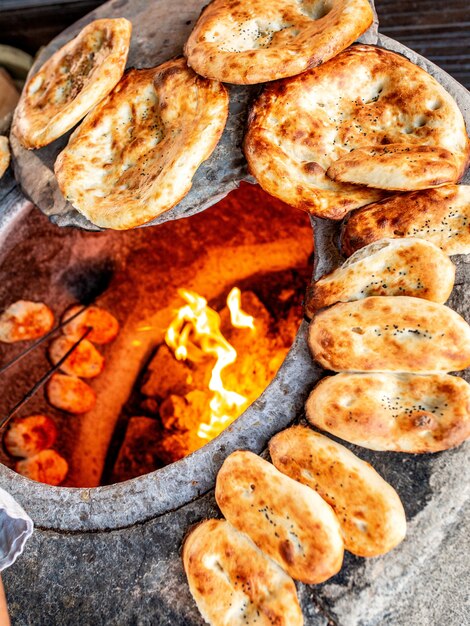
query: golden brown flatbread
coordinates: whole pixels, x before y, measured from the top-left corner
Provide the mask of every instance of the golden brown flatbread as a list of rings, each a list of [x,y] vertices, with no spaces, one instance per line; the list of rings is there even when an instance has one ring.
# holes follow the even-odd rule
[[[203,11],[185,46],[185,52],[190,66],[200,75],[225,82],[239,84],[254,84],[292,76],[323,63],[354,42],[373,22],[373,14],[368,0],[332,0],[328,2],[307,2],[292,0],[213,0]]]
[[[470,185],[448,185],[438,188],[401,194],[363,208],[350,214],[343,228],[341,240],[343,252],[348,256],[365,245],[383,238],[419,237],[433,243],[449,255],[470,253]]]
[[[8,168],[10,161],[10,150],[9,145],[8,138],[4,136],[0,136],[0,180]]]
[[[393,373],[344,373],[323,379],[313,390],[306,404],[307,419],[315,426],[351,443],[375,450],[386,450],[410,453],[425,453],[442,451],[459,445],[470,436],[470,387],[466,381],[457,377],[444,374],[425,375]]]
[[[93,223],[101,227],[122,230],[144,224],[177,204],[191,188],[193,176],[202,162],[208,158],[216,146],[223,131],[228,113],[228,96],[223,84],[199,77],[188,68],[184,59],[175,59],[153,69],[129,70],[111,94],[91,112],[71,137],[67,146],[56,160],[55,171],[60,189],[68,201]]]
[[[78,341],[90,327],[91,331],[87,336],[88,340],[94,343],[101,344],[107,344],[115,339],[119,331],[119,324],[116,318],[106,310],[100,307],[94,306],[90,306],[63,327],[63,331],[66,336],[74,341]],[[62,323],[74,316],[83,308],[82,305],[74,305],[68,309],[64,314],[61,321]]]
[[[468,161],[470,147],[462,115],[455,101],[435,79],[402,56],[374,46],[354,45],[319,67],[298,76],[268,85],[252,106],[245,142],[245,152],[251,172],[266,191],[291,205],[322,217],[340,219],[350,211],[378,200],[386,192],[364,186],[373,185],[382,189],[414,189],[424,184],[440,185],[446,182],[454,182],[462,176]],[[348,170],[348,184],[332,179],[336,161],[338,174]],[[356,152],[359,156],[354,168],[340,168],[341,163],[355,158]],[[390,149],[394,158],[378,158],[377,154]],[[436,162],[436,152],[452,156]],[[419,158],[420,168],[414,169],[411,159]]]
[[[126,18],[96,20],[84,27],[80,33],[46,61],[39,71],[29,78],[25,86],[14,115],[12,130],[24,147],[30,149],[45,146],[64,134],[74,126],[115,87],[124,72],[130,41],[132,25]]]
[[[53,420],[49,417],[45,415],[34,415],[23,418],[19,418],[12,421],[4,435],[3,440],[4,447],[10,455],[18,457],[29,457],[35,455],[44,449],[51,448],[54,444],[57,438],[57,429]]]
[[[62,364],[60,368],[64,373],[82,378],[94,378],[100,374],[104,366],[104,358],[91,342],[84,338]],[[66,336],[62,336],[55,339],[49,347],[49,356],[54,366],[73,346],[76,341]]]
[[[443,372],[463,370],[470,365],[470,327],[463,318],[447,306],[421,299],[404,296],[388,297],[368,297],[354,302],[336,304],[318,313],[310,324],[308,341],[313,357],[326,369],[336,371],[356,371]]]
[[[50,379],[46,388],[46,393],[49,403],[57,409],[69,412],[75,414],[85,413],[93,408],[96,402],[96,395],[93,389],[86,383],[79,378],[65,374],[55,373]]]
[[[27,340],[36,339],[43,336],[52,328],[54,321],[54,316],[50,308],[43,303],[23,300],[19,300],[6,308],[0,315],[0,342],[12,343]]]
[[[249,623],[261,626],[302,626],[303,618],[293,581],[277,564],[267,556],[245,535],[239,532],[225,520],[210,519],[200,524],[186,537],[183,549],[183,562],[190,589],[200,612],[205,621],[212,626],[244,626]]]
[[[54,450],[50,449],[46,449],[33,456],[17,462],[15,470],[20,474],[33,480],[55,486],[60,485],[66,477],[68,470],[68,464],[66,460]]]
[[[414,296],[443,304],[449,297],[453,287],[455,278],[455,267],[446,254],[433,244],[424,240],[410,238],[401,240],[389,239],[379,240],[359,250],[337,269],[312,283],[307,292],[306,311],[307,316],[312,317],[318,309],[340,302],[345,302],[359,300],[369,296]]]
[[[334,575],[341,569],[343,557],[343,542],[338,521],[331,507],[314,491],[280,473],[274,466],[249,451],[237,451],[228,456],[217,476],[215,496],[222,513],[232,525],[249,536],[260,549],[273,559],[293,578],[309,584],[321,583]]]
[[[269,449],[272,460],[277,469],[297,481],[308,486],[318,492],[325,501],[329,503],[337,515],[341,528],[346,549],[354,554],[365,557],[377,556],[388,552],[404,539],[406,532],[406,519],[404,510],[397,492],[369,464],[363,461],[346,448],[327,437],[301,426],[296,426],[280,432],[269,442]]]

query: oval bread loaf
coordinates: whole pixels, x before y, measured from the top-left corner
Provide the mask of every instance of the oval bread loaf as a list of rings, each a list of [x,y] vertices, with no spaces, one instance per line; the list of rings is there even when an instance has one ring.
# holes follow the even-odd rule
[[[373,13],[368,0],[331,0],[327,2],[300,2],[292,0],[214,0],[203,11],[185,46],[185,52],[189,64],[200,75],[225,82],[239,84],[255,84],[295,75],[324,62],[351,44],[369,27],[373,20]]]
[[[470,253],[470,185],[447,185],[442,187],[397,195],[353,212],[343,227],[341,237],[342,251],[348,256],[364,246],[383,238],[419,237],[433,243],[449,255]]]
[[[47,385],[46,391],[47,399],[51,405],[60,410],[66,411],[75,414],[81,414],[89,411],[96,405],[96,395],[93,389],[89,385],[79,378],[63,374],[55,373],[50,379]]]
[[[385,194],[380,189],[400,188],[406,190],[457,181],[463,174],[469,158],[470,146],[462,114],[455,101],[432,76],[402,56],[375,46],[353,45],[322,65],[297,76],[267,85],[251,109],[244,146],[250,170],[260,184],[267,192],[291,205],[321,217],[341,219],[350,211],[380,199]],[[340,166],[349,159],[355,160],[354,168]],[[385,153],[389,145],[393,146],[393,152]],[[442,152],[447,158],[435,158]],[[374,184],[375,190],[364,185]],[[420,164],[413,163],[419,157]]]
[[[312,284],[307,293],[306,312],[310,318],[318,309],[340,302],[354,301],[370,296],[411,296],[426,299],[443,304],[449,297],[453,287],[455,278],[455,267],[446,254],[433,244],[424,240],[410,238],[398,240],[385,239],[372,243],[358,251],[341,266]]]
[[[228,456],[217,476],[215,496],[222,513],[232,525],[249,536],[259,548],[278,563],[293,578],[309,584],[321,583],[334,575],[341,569],[343,557],[343,542],[338,521],[332,509],[317,493],[282,474],[272,465],[251,452],[237,451]]]
[[[224,129],[228,113],[228,93],[221,83],[198,77],[180,58],[171,60],[155,68],[129,70],[111,93],[87,117],[71,136],[68,145],[58,156],[55,165],[55,172],[59,186],[66,199],[89,220],[100,227],[121,230],[132,228],[147,222],[175,206],[187,193],[192,185],[192,179],[200,164],[212,154]]]
[[[44,303],[23,300],[19,300],[7,307],[0,315],[0,342],[11,343],[39,338],[46,334],[52,327],[54,323],[54,315],[50,308]]]
[[[326,369],[336,371],[363,371],[438,372],[460,371],[470,365],[470,327],[460,315],[444,305],[408,296],[382,297],[375,296],[352,302],[337,304],[316,314],[310,323],[308,341],[312,356]]]
[[[29,149],[43,147],[64,134],[74,126],[115,87],[124,72],[129,48],[132,27],[131,22],[124,18],[95,20],[83,28],[81,32],[46,61],[39,71],[29,78],[24,88],[14,115],[12,130],[24,147]]]
[[[323,379],[313,390],[306,404],[307,419],[315,426],[351,443],[375,450],[386,450],[411,453],[421,453],[436,452],[457,446],[470,436],[470,386],[461,378],[444,374],[421,375],[411,374],[362,373],[352,374],[343,373]]]
[[[83,378],[94,378],[100,374],[104,366],[104,358],[91,342],[84,338],[62,364],[60,368],[64,373]],[[72,348],[75,342],[66,336],[62,336],[55,339],[49,347],[49,357],[54,365]]]
[[[277,469],[297,481],[310,487],[320,494],[323,499],[329,503],[337,515],[342,530],[345,548],[354,554],[365,557],[372,557],[388,552],[404,539],[406,532],[406,518],[402,504],[396,491],[367,463],[363,461],[342,445],[306,427],[296,426],[283,431],[272,438],[269,444],[269,449],[272,460]]]
[[[201,523],[187,536],[183,548],[183,562],[191,593],[204,620],[212,626],[244,626],[249,623],[261,626],[302,626],[303,620],[294,582],[276,563],[267,556],[245,535],[239,532],[226,521],[212,519]]]
[[[90,327],[91,330],[87,337],[89,341],[99,344],[107,344],[115,339],[119,331],[119,322],[113,315],[103,308],[94,306],[90,306],[84,309],[81,305],[75,305],[66,310],[61,320],[62,324],[73,316],[73,319],[63,327],[64,334],[70,339],[77,342]],[[80,310],[84,311],[79,315]]]

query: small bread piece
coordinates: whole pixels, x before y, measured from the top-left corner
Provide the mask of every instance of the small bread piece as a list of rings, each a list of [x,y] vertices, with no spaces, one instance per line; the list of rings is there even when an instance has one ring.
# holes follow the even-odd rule
[[[64,373],[83,378],[94,378],[100,374],[104,366],[104,358],[89,340],[83,339],[80,343],[61,365],[60,368]],[[74,340],[66,336],[62,336],[55,339],[49,347],[49,357],[54,365],[71,349],[75,342]]]
[[[43,147],[64,134],[74,126],[115,87],[124,72],[130,41],[132,25],[126,18],[96,20],[87,25],[77,36],[60,49],[43,65],[39,71],[28,79],[15,112],[12,130],[24,147],[30,149]]]
[[[129,70],[111,94],[91,112],[71,137],[67,146],[56,160],[55,171],[60,189],[66,198],[86,217],[98,226],[120,230],[132,228],[147,222],[176,205],[190,190],[193,177],[200,164],[212,154],[224,129],[228,113],[228,93],[221,83],[198,77],[180,57],[153,69]]]
[[[34,455],[45,449],[53,446],[57,437],[57,429],[55,423],[50,417],[43,415],[34,415],[28,417],[16,419],[12,422],[5,434],[3,439],[4,447],[11,456],[22,457],[29,457]]]
[[[354,301],[370,296],[414,296],[443,304],[449,297],[453,287],[455,278],[455,267],[446,254],[433,244],[420,239],[400,239],[402,240],[385,239],[372,243],[358,251],[341,266],[312,284],[307,292],[306,313],[311,318],[318,309],[340,302]]]
[[[0,136],[0,180],[8,168],[10,161],[10,150],[9,145],[8,138],[4,136]]]
[[[57,409],[76,414],[84,413],[92,409],[96,402],[96,395],[93,389],[86,383],[79,378],[63,374],[56,373],[52,376],[47,385],[46,393],[49,403]]]
[[[387,190],[404,191],[412,189],[418,190],[442,185],[456,181],[459,177],[458,165],[451,151],[441,147],[406,145],[397,144],[368,148],[359,148],[335,161],[327,170],[327,176],[338,182],[358,184]]]
[[[0,341],[10,343],[27,340],[36,339],[43,336],[52,328],[54,321],[54,315],[47,305],[43,303],[23,300],[19,300],[6,308],[0,316]]]
[[[429,453],[442,451],[457,446],[470,437],[470,387],[466,381],[458,377],[444,374],[421,375],[405,374],[366,373],[348,374],[344,373],[325,378],[314,388],[306,404],[307,419],[315,426],[353,444],[380,451],[386,450],[410,453]]]
[[[331,507],[314,491],[283,475],[271,464],[249,451],[236,451],[226,458],[217,476],[215,496],[222,513],[232,525],[249,536],[259,548],[278,563],[293,578],[309,584],[320,583],[335,575],[341,568],[343,557],[343,542],[338,521]]]
[[[244,626],[248,624],[263,626],[303,626],[303,618],[293,581],[277,564],[267,556],[245,535],[239,532],[226,521],[212,519],[199,524],[186,538],[183,548],[183,563],[190,590],[201,614],[205,621],[212,626]]]
[[[326,369],[337,371],[358,371],[445,372],[462,370],[470,365],[470,327],[462,317],[446,306],[418,298],[403,296],[389,297],[368,297],[354,302],[337,304],[318,313],[310,324],[308,341],[313,357]]]
[[[269,449],[272,460],[277,469],[297,481],[310,487],[320,494],[331,506],[337,515],[341,528],[346,549],[356,555],[366,557],[374,557],[388,552],[402,541],[406,534],[406,519],[404,509],[397,492],[367,463],[363,461],[346,448],[327,437],[301,426],[296,426],[280,432],[269,442]]]
[[[383,152],[394,145],[393,176],[400,179],[400,188],[412,189],[425,183],[442,184],[446,181],[454,182],[462,176],[469,158],[470,146],[462,114],[454,100],[432,76],[400,55],[374,46],[354,45],[319,67],[298,76],[268,85],[252,106],[245,142],[245,152],[251,172],[267,192],[291,205],[321,217],[341,219],[351,210],[376,201],[386,193],[376,189],[334,181],[327,175],[338,161],[338,173],[343,159],[355,158],[355,153],[364,157],[370,149]],[[420,158],[427,161],[436,148],[451,153],[455,167],[451,179],[448,160],[439,160],[442,170],[434,166],[430,175],[421,171],[411,170],[407,152],[398,156],[403,149],[413,153],[425,146]],[[368,185],[371,166],[382,177],[384,170],[379,157],[370,155],[364,162],[363,182]],[[382,181],[374,180],[374,185],[389,187],[391,174],[388,170]],[[357,170],[353,182],[360,182]]]
[[[66,477],[68,470],[68,465],[66,460],[54,450],[48,449],[42,451],[35,455],[16,463],[16,471],[20,474],[35,481],[45,483],[54,486],[60,485]]]
[[[90,306],[81,314],[76,317],[63,327],[63,332],[67,337],[75,342],[81,338],[88,328],[92,329],[86,338],[90,341],[97,344],[107,344],[115,339],[119,331],[119,324],[116,318],[110,313],[102,308],[94,306]],[[82,307],[81,305],[74,305],[68,309],[64,314],[61,321],[63,322],[78,313]]]
[[[188,63],[197,73],[208,78],[236,84],[255,84],[296,75],[327,61],[354,42],[373,22],[373,13],[368,0],[332,0],[328,2],[300,2],[296,0],[213,0],[203,11],[185,46]]]
[[[470,253],[470,185],[448,185],[438,188],[401,194],[363,208],[352,213],[343,227],[341,239],[343,253],[349,255],[366,245],[383,238],[419,237],[433,243],[449,255]]]

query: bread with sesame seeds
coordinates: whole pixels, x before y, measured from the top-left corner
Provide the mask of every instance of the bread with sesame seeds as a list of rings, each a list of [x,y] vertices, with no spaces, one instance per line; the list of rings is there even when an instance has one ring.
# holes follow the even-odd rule
[[[388,552],[404,539],[406,532],[406,519],[403,506],[397,493],[373,468],[370,464],[363,461],[345,447],[329,438],[303,426],[295,426],[281,432],[274,436],[269,443],[269,451],[273,462],[277,469],[293,479],[314,489],[334,510],[339,520],[346,550],[363,557],[374,557]]]
[[[313,358],[327,370],[340,371],[373,371],[380,372],[393,371],[413,373],[458,371],[470,366],[470,326],[461,316],[447,306],[418,298],[403,296],[373,296],[358,301],[336,304],[317,313],[309,325],[308,342]]]
[[[353,45],[323,64],[298,76],[267,85],[251,109],[244,147],[250,170],[265,191],[293,206],[320,217],[340,220],[350,211],[379,200],[391,189],[411,190],[425,185],[434,186],[456,182],[464,173],[470,153],[470,146],[462,114],[454,100],[432,76],[400,55],[378,47],[367,45]],[[355,157],[357,153],[360,157],[347,175],[347,183],[339,164]],[[420,168],[411,167],[410,155],[420,160]],[[446,159],[436,160],[436,153],[446,154]],[[391,153],[383,158],[377,158],[387,150]]]
[[[342,373],[324,379],[314,388],[306,404],[306,415],[311,424],[350,443],[374,450],[413,453],[434,453],[457,446],[470,437],[470,385],[461,378],[445,374],[363,373]]]
[[[14,115],[12,130],[23,146],[30,149],[43,147],[64,134],[76,124],[115,87],[123,74],[129,49],[132,27],[131,22],[124,18],[95,20],[83,28],[78,35],[49,58],[38,71],[29,78],[23,90]]]
[[[239,84],[255,84],[295,75],[323,63],[354,42],[373,22],[373,13],[368,0],[331,0],[327,3],[296,0],[213,0],[203,11],[185,46],[185,52],[190,66],[200,75],[225,82]]]
[[[317,310],[335,303],[353,301],[372,296],[392,296],[397,295],[418,297],[443,304],[449,297],[453,287],[455,278],[455,267],[446,254],[433,244],[424,240],[410,238],[401,240],[389,239],[379,240],[359,250],[337,269],[313,282],[307,292],[305,311],[308,317],[312,317]]]
[[[81,125],[72,135],[66,148],[59,154],[55,166],[56,177],[61,191],[77,210],[97,226],[119,230],[129,229],[144,224],[177,204],[191,188],[193,176],[200,165],[214,150],[224,129],[228,113],[228,94],[223,85],[198,76],[188,68],[184,59],[178,58],[167,62],[156,68],[129,70],[109,96],[88,115]]]
[[[343,557],[343,542],[338,521],[331,507],[314,491],[282,474],[271,464],[249,451],[236,451],[226,458],[217,476],[215,495],[217,503],[226,519],[240,531],[246,533],[258,547],[275,561],[293,578],[308,584],[317,584],[335,575],[341,568]]]
[[[348,256],[364,246],[383,238],[417,237],[432,242],[448,255],[461,254],[470,254],[470,185],[447,185],[438,188],[400,194],[360,209],[350,214],[342,229],[341,242],[343,252]]]
[[[245,626],[250,623],[259,626],[303,626],[303,619],[294,583],[281,567],[266,555],[245,535],[239,532],[225,520],[210,519],[196,526],[185,539],[182,553],[184,568],[191,593],[204,620],[212,626]]]

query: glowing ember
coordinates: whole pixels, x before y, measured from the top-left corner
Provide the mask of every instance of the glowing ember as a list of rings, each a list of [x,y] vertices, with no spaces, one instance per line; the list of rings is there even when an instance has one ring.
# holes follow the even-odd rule
[[[197,360],[198,351],[216,358],[208,387],[214,393],[209,405],[210,411],[209,424],[201,423],[197,435],[202,439],[210,440],[216,436],[239,415],[248,401],[245,396],[225,388],[221,375],[224,368],[234,363],[237,357],[237,352],[221,333],[220,326],[221,322],[219,313],[207,306],[207,302],[202,296],[187,290],[181,289],[177,292],[188,303],[179,309],[175,318],[168,327],[165,338],[167,344],[173,351],[178,360]],[[233,327],[254,329],[254,319],[241,310],[241,296],[239,288],[233,288],[226,299],[229,310]]]

